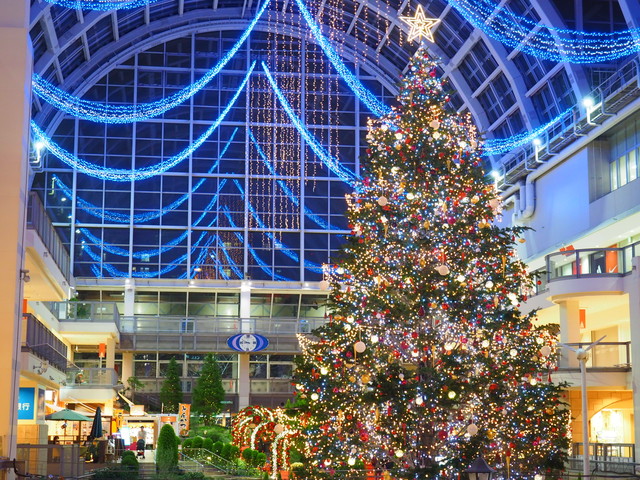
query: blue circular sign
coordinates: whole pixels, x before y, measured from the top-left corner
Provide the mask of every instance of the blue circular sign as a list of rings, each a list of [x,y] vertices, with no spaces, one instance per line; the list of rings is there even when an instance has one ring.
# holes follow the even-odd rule
[[[265,349],[270,344],[267,338],[261,335],[255,334],[238,334],[228,338],[227,343],[230,348],[236,351],[243,352],[253,352]]]

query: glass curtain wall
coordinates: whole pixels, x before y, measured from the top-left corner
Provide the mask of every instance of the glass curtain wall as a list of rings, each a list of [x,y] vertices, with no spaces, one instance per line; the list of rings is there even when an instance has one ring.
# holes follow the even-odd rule
[[[367,118],[371,115],[338,76],[320,48],[306,39],[255,30],[224,69],[193,97],[159,117],[131,124],[101,124],[64,116],[52,136],[65,150],[109,173],[116,169],[136,171],[145,168],[158,171],[150,178],[120,182],[76,172],[50,154],[34,185],[72,255],[75,277],[117,277],[237,280],[317,281],[348,228],[344,217],[345,197],[353,188],[336,174],[336,169],[314,153],[275,93],[260,62],[265,61],[277,85],[308,132],[340,167],[357,175]],[[145,49],[110,69],[82,98],[118,105],[147,102],[169,96],[203,76],[234,44],[241,31],[193,33]],[[229,111],[216,129],[190,155],[165,172],[161,164],[193,145],[232,103]],[[389,92],[359,65],[348,65],[377,97],[391,103]],[[253,61],[256,67],[236,100],[232,101]],[[176,298],[176,309],[185,303]]]

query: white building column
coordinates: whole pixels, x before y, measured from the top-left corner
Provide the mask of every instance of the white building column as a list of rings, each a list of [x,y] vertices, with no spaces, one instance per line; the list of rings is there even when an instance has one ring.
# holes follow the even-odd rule
[[[112,336],[106,339],[106,368],[115,369],[115,340]]]
[[[629,296],[630,339],[631,356],[633,364],[630,372],[633,395],[633,411],[635,455],[636,459],[640,458],[640,257],[636,256],[632,261],[633,266],[631,274],[625,278],[625,289]]]
[[[122,382],[125,386],[125,388],[129,388],[128,379],[134,375],[133,364],[133,352],[122,352],[122,365],[121,378]]]
[[[23,291],[20,271],[23,267],[25,218],[25,210],[28,192],[27,180],[32,56],[28,33],[29,3],[22,0],[1,0],[0,5],[0,58],[2,73],[0,77],[0,104],[2,108],[0,119],[0,161],[2,165],[2,175],[0,179],[0,221],[3,231],[0,247],[0,290],[2,297],[0,303],[0,314],[4,343],[0,353],[0,384],[6,393],[0,397],[0,456],[11,459],[16,457],[17,415],[17,395],[20,376],[20,364],[21,312]],[[0,478],[14,478],[13,471],[0,471]]]
[[[250,405],[250,353],[238,353],[238,411]],[[252,333],[252,329],[250,316],[251,306],[250,302],[251,294],[251,281],[243,281],[240,293],[240,322],[241,327],[239,333]]]
[[[135,283],[133,279],[125,279],[124,296],[124,309],[123,316],[130,317],[134,316]]]
[[[581,341],[580,332],[580,305],[578,300],[570,299],[554,300],[559,306],[560,343],[577,343]],[[561,352],[562,355],[560,365],[563,366],[579,367],[576,356],[566,349]]]

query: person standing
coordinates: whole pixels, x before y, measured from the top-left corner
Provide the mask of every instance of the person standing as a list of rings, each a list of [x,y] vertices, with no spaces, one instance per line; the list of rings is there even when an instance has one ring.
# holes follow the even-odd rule
[[[145,451],[146,435],[146,431],[144,430],[144,426],[141,426],[141,427],[138,433],[138,438],[136,446],[137,452],[137,456],[140,457],[145,458]]]

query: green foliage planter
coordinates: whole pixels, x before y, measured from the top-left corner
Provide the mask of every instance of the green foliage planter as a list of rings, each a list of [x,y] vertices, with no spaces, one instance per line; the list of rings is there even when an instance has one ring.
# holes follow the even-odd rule
[[[178,472],[178,438],[175,434],[173,427],[167,424],[161,428],[157,443],[156,458],[156,469],[159,474],[170,474]]]
[[[213,446],[214,442],[211,438],[205,438],[204,440],[202,448],[211,451],[213,450]]]
[[[203,448],[204,441],[203,437],[197,436],[198,437],[194,437],[192,443],[191,447],[194,448]]]
[[[122,459],[120,465],[115,465],[106,469],[94,470],[92,479],[96,480],[138,480],[139,474],[139,463],[133,451],[125,451],[122,455]]]
[[[218,441],[214,443],[212,447],[212,452],[218,455],[222,456],[222,450],[224,446],[224,444],[222,441]]]

